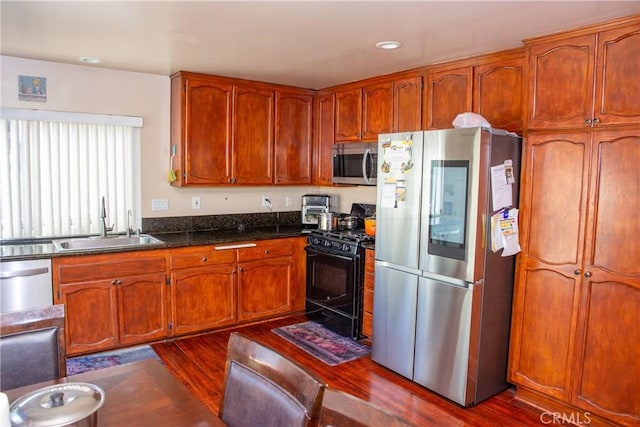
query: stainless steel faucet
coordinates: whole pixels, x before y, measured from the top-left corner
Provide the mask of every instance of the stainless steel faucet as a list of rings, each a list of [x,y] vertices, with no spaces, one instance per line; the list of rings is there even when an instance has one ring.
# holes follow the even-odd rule
[[[127,238],[131,237],[132,230],[131,225],[132,210],[128,210],[127,215],[127,229],[126,234]]]
[[[112,231],[114,227],[111,224],[111,227],[107,227],[106,224],[106,217],[107,219],[106,210],[105,199],[103,196],[101,200],[100,215],[100,237],[106,237],[108,232]]]

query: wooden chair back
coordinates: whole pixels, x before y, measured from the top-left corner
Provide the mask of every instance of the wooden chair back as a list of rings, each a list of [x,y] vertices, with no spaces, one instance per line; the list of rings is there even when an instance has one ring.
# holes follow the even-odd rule
[[[232,427],[257,426],[299,426],[316,425],[325,384],[323,381],[292,360],[269,347],[237,333],[232,333],[228,343],[225,377],[222,393],[219,415],[226,424]]]
[[[344,392],[328,388],[324,392],[319,419],[318,426],[363,427],[405,427],[413,425],[401,418],[389,413],[381,408],[366,401]]]
[[[6,390],[55,379],[66,376],[65,333],[65,314],[64,305],[55,305],[34,309],[0,314],[0,390]]]

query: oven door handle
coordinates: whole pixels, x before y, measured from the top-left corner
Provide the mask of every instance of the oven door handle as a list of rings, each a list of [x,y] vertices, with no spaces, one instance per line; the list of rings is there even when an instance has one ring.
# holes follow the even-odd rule
[[[307,250],[308,255],[323,255],[341,259],[347,261],[353,261],[357,256],[356,254],[356,257],[352,257],[344,256],[342,255],[329,252],[320,251],[312,247],[309,246],[305,247],[306,252]]]

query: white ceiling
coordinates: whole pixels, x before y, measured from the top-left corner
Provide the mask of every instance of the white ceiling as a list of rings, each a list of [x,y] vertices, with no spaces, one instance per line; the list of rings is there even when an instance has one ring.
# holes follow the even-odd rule
[[[1,0],[1,51],[3,55],[77,64],[80,56],[93,56],[103,59],[99,67],[165,75],[183,70],[286,84],[316,89],[449,60],[521,46],[521,40],[613,18],[640,13],[640,1],[282,1],[9,1]],[[403,43],[403,48],[395,51],[380,51],[373,46],[380,40],[395,40]]]

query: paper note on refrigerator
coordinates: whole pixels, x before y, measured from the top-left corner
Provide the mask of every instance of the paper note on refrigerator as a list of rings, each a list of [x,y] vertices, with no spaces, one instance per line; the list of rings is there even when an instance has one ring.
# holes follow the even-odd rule
[[[382,184],[381,199],[381,207],[390,208],[394,208],[396,199],[396,182],[385,182]]]
[[[508,209],[508,215],[503,215],[498,221],[499,226],[502,239],[502,243],[504,248],[502,254],[503,257],[514,255],[521,251],[519,244],[518,217],[518,209]]]
[[[496,166],[491,166],[491,185],[493,205],[491,210],[496,211],[513,205],[512,186],[513,180],[508,180],[507,171],[512,170],[507,168],[504,163]]]
[[[504,257],[513,255],[520,252],[518,224],[518,209],[504,209],[491,216],[491,248],[494,253],[503,248],[502,256]]]

